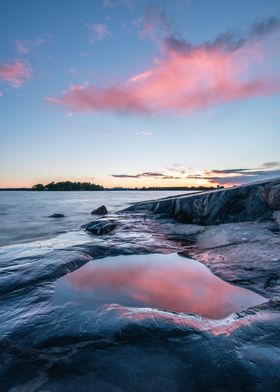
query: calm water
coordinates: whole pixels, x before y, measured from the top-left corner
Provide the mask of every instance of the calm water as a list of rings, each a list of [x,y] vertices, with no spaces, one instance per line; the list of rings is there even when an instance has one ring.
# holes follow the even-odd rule
[[[98,260],[90,262],[81,268],[59,279],[55,284],[54,303],[59,304],[71,303],[77,304],[83,308],[95,309],[102,305],[116,303],[124,306],[143,307],[149,307],[172,311],[197,314],[212,319],[223,319],[232,313],[241,311],[249,307],[266,302],[265,298],[251,291],[232,285],[213,275],[207,267],[195,260],[184,258],[176,254],[151,254],[149,255],[141,255],[110,257],[103,260]]]
[[[46,237],[51,237],[57,234],[65,232],[79,229],[82,224],[94,219],[90,212],[104,203],[110,213],[122,209],[135,202],[181,194],[187,192],[177,191],[102,191],[97,192],[93,191],[88,192],[84,191],[78,192],[43,192],[21,191],[0,191],[0,246],[16,243],[24,242]],[[55,213],[62,213],[66,217],[60,219],[48,218],[48,216]]]

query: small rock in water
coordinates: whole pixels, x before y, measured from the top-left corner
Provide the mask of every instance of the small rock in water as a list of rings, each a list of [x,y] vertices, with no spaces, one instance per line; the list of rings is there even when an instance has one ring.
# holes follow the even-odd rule
[[[82,226],[82,228],[86,231],[88,231],[94,234],[101,235],[110,233],[117,225],[116,222],[109,220],[95,220],[97,221],[93,221],[87,224]]]
[[[107,207],[106,209],[105,205],[103,205],[99,207],[91,212],[92,215],[104,215],[108,214]]]
[[[47,217],[51,218],[61,218],[65,217],[65,215],[60,213],[55,213],[49,216]]]

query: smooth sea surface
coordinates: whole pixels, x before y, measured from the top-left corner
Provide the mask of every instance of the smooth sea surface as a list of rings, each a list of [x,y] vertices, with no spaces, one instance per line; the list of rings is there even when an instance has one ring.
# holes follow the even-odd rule
[[[81,225],[95,219],[97,217],[90,214],[92,210],[104,204],[110,213],[126,208],[133,203],[148,200],[189,193],[180,191],[90,191],[54,192],[42,191],[44,192],[32,191],[0,191],[0,246],[15,244],[46,238],[50,238],[59,234],[79,230]],[[65,214],[65,218],[48,218],[55,213]]]

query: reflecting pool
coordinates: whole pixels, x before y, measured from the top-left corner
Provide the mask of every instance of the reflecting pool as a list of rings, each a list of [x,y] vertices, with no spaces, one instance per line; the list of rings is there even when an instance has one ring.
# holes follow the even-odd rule
[[[175,253],[173,254],[155,254],[111,257],[90,262],[84,266],[58,280],[55,285],[54,302],[58,304],[71,302],[87,308],[94,309],[105,304],[118,304],[133,307],[148,307],[171,311],[196,314],[211,319],[222,319],[231,314],[262,303],[266,302],[265,298],[255,292],[229,284],[216,276],[205,266],[196,260],[185,258]]]

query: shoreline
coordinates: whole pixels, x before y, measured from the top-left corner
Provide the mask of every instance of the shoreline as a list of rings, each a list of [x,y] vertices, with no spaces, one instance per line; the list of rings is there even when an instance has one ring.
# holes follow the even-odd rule
[[[145,188],[147,187],[143,188],[106,188],[98,190],[37,190],[30,188],[0,188],[0,191],[18,191],[39,192],[94,192],[115,191],[113,192],[122,191],[145,191],[143,192],[150,191],[210,191],[218,189],[213,187],[206,188],[208,187],[201,187],[203,188],[197,187],[192,188],[188,187],[153,187]]]

